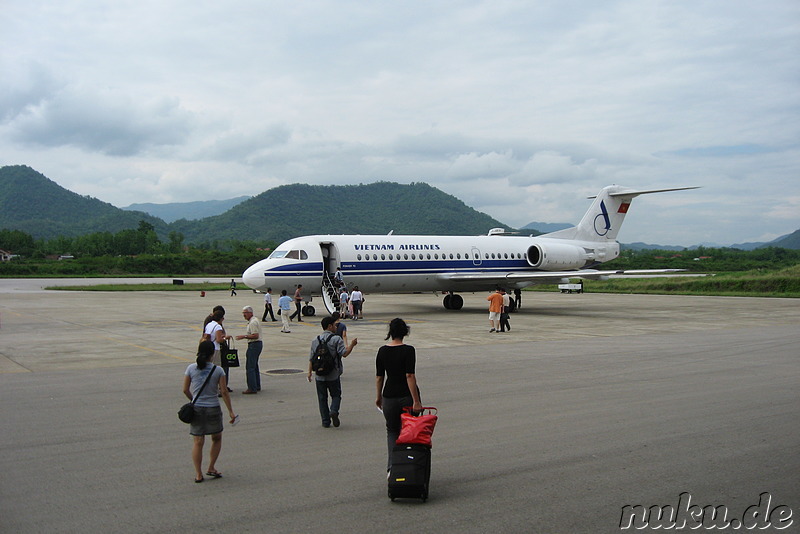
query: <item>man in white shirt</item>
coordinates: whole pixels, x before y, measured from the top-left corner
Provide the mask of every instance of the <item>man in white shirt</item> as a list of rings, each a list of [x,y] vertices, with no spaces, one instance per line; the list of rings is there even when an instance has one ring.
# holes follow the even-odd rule
[[[271,293],[272,289],[271,286],[269,289],[268,287],[264,296],[265,310],[263,316],[261,320],[262,322],[266,322],[267,314],[269,314],[273,322],[277,321],[273,312],[272,297]]]

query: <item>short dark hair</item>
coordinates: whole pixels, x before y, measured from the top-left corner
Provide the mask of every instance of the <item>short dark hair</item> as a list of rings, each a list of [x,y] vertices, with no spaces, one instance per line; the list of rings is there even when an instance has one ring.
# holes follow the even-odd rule
[[[335,322],[335,319],[331,316],[325,316],[321,321],[321,325],[323,330],[328,330],[329,326]]]

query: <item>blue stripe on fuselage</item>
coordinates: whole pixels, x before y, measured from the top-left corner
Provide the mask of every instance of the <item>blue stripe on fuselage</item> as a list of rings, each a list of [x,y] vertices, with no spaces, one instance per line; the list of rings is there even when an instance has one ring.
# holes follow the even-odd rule
[[[523,260],[482,260],[479,265],[475,265],[472,260],[450,261],[403,260],[399,261],[367,261],[343,262],[343,274],[348,275],[382,275],[386,276],[397,275],[422,274],[432,275],[456,272],[464,273],[487,272],[521,272],[534,270]],[[278,266],[264,272],[264,277],[287,277],[322,276],[322,262],[298,262],[298,263]]]

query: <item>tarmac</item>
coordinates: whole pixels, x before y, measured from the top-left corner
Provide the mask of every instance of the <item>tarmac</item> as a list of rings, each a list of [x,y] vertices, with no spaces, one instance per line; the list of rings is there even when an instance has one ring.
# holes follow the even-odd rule
[[[314,388],[304,377],[311,341],[319,332],[324,307],[316,298],[317,316],[293,324],[291,334],[280,334],[280,322],[263,323],[265,346],[260,362],[263,392],[244,396],[244,368],[231,370],[233,405],[242,423],[226,427],[218,467],[224,478],[194,484],[188,427],[178,420],[183,372],[194,357],[203,319],[217,303],[227,307],[226,328],[233,335],[244,332],[241,306],[252,305],[260,319],[263,297],[242,287],[234,298],[227,292],[75,292],[42,290],[43,281],[1,281],[0,295],[0,533],[77,532],[325,532],[592,533],[619,532],[624,506],[678,506],[682,494],[690,494],[692,505],[726,507],[726,521],[743,519],[761,503],[761,520],[796,530],[800,511],[800,301],[793,299],[586,294],[523,292],[522,308],[511,316],[512,332],[490,334],[484,293],[464,294],[465,307],[458,311],[443,310],[440,294],[366,295],[364,320],[346,321],[349,336],[360,341],[344,365],[341,428],[321,428]],[[393,317],[403,317],[412,327],[406,342],[417,347],[417,376],[424,404],[438,408],[429,499],[388,501],[386,485],[384,420],[375,407],[374,357]]]

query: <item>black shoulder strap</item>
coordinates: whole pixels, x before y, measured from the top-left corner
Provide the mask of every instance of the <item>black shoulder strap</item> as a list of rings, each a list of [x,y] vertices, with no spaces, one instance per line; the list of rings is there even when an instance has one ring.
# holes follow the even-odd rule
[[[212,365],[212,368],[205,380],[203,384],[196,394],[192,401],[191,401],[193,405],[197,399],[202,391],[208,383],[210,379],[213,374],[216,367],[216,365]]]

